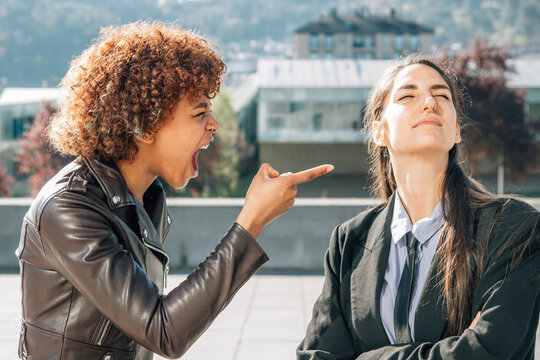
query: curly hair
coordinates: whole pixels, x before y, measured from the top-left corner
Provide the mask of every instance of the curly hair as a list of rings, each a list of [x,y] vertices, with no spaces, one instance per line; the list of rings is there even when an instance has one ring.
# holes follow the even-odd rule
[[[212,45],[192,32],[184,30],[178,26],[155,22],[136,22],[130,24],[103,28],[97,41],[74,60],[60,85],[63,95],[59,102],[59,110],[48,128],[49,142],[61,153],[67,155],[78,155],[103,160],[131,160],[137,152],[137,140],[145,134],[156,134],[162,124],[169,119],[179,101],[184,98],[194,101],[202,96],[213,98],[219,91],[225,66]]]

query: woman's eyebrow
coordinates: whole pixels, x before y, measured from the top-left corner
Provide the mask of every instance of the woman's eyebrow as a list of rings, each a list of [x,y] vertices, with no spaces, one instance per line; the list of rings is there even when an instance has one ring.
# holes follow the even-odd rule
[[[402,85],[399,89],[398,87],[397,91],[404,90],[416,90],[417,88],[417,86],[413,84],[404,84],[406,85]]]
[[[202,101],[204,102],[201,102],[194,107],[193,106],[193,110],[201,108],[204,109],[209,105],[208,102]]]
[[[443,84],[436,84],[431,87],[432,90],[444,89],[450,91],[450,89],[447,85]]]
[[[416,90],[418,87],[414,84],[405,84],[398,88],[397,91],[404,90]],[[433,90],[444,89],[450,91],[450,89],[447,85],[443,84],[435,84],[431,86],[432,91]]]

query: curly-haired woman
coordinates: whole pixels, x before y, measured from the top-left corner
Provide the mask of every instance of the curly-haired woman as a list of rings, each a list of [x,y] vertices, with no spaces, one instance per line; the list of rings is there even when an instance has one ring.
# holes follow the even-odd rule
[[[198,173],[198,153],[210,144],[219,125],[210,112],[210,100],[218,93],[225,66],[209,44],[194,34],[174,26],[141,22],[128,25],[103,29],[101,38],[73,62],[61,85],[64,92],[60,108],[49,129],[50,142],[62,153],[79,156],[43,187],[24,218],[20,245],[17,252],[20,262],[22,285],[22,323],[18,356],[25,359],[151,359],[154,352],[167,357],[180,357],[231,300],[234,294],[268,258],[255,240],[265,225],[289,209],[296,194],[296,185],[330,171],[332,166],[323,166],[299,173],[282,176],[268,165],[263,165],[253,180],[238,218],[206,260],[184,281],[164,296],[163,291],[168,269],[168,258],[162,244],[171,224],[158,176],[175,188],[181,188]]]
[[[428,58],[412,58],[390,68],[372,90],[366,109],[365,127],[369,131],[374,188],[383,203],[338,226],[333,233],[325,260],[325,285],[315,305],[306,336],[297,351],[298,360],[333,359],[350,360],[431,359],[517,360],[533,358],[540,303],[540,213],[528,204],[515,199],[498,197],[488,193],[462,170],[458,152],[463,122],[462,97],[452,74]]]

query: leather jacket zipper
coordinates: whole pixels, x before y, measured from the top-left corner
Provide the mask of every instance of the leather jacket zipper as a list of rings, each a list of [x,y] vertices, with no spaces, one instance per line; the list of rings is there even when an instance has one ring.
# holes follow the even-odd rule
[[[110,321],[108,320],[106,320],[105,324],[99,337],[97,343],[98,346],[101,346],[103,343],[105,339],[105,337],[111,325]]]
[[[166,265],[164,271],[164,289],[163,287],[162,292],[163,290],[164,292],[167,287],[167,278],[169,271],[169,267],[170,266]]]
[[[167,286],[167,278],[169,270],[169,265],[168,267],[169,262],[169,258],[167,254],[163,252],[164,251],[154,246],[148,242],[143,237],[142,239],[144,244],[149,248],[155,251],[164,255],[166,259],[166,262],[164,268],[164,273],[163,278],[164,282],[163,283],[163,287],[162,291],[164,291]]]

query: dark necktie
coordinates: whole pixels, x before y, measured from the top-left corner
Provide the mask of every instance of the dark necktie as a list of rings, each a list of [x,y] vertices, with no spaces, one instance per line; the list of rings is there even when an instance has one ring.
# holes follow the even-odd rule
[[[413,290],[416,279],[417,256],[416,247],[418,242],[411,232],[406,233],[407,253],[407,257],[406,262],[400,281],[397,293],[394,311],[394,330],[396,341],[396,343],[408,343],[412,342],[412,339],[409,327],[409,313]]]

